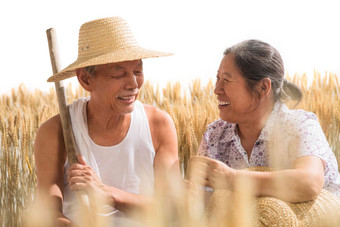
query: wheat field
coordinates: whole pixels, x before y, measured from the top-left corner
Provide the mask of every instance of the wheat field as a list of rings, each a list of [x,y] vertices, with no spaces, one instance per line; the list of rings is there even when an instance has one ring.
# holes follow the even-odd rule
[[[12,91],[10,95],[1,95],[0,101],[0,226],[25,226],[25,213],[34,199],[35,195],[36,178],[33,151],[34,138],[40,124],[52,116],[58,113],[57,99],[53,88],[48,92],[43,92],[39,90],[29,91],[22,85]],[[174,121],[177,130],[179,154],[183,175],[186,175],[188,159],[196,153],[203,134],[208,124],[218,118],[217,100],[213,92],[214,86],[213,82],[202,85],[200,80],[195,80],[190,85],[189,91],[185,92],[179,83],[169,82],[164,89],[155,88],[151,82],[145,82],[138,98],[144,103],[156,106],[170,114]],[[312,81],[308,85],[307,74],[291,76],[287,75],[287,79],[295,83],[302,89],[304,97],[296,108],[314,112],[318,117],[324,132],[333,151],[339,163],[340,159],[340,85],[338,75],[330,73],[322,75],[315,71]],[[76,98],[89,95],[81,89],[67,87],[67,99],[69,104]],[[151,221],[149,226],[165,226],[166,212],[158,215]],[[204,226],[202,223],[189,218],[183,218],[180,226]],[[293,103],[288,102],[288,106],[293,107]]]

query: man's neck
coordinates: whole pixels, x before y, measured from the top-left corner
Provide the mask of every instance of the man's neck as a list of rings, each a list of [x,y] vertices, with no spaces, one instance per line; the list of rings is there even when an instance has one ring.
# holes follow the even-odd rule
[[[102,130],[111,130],[112,128],[116,128],[123,124],[125,121],[130,119],[130,114],[125,114],[115,113],[114,111],[100,108],[100,106],[98,106],[90,100],[87,104],[86,110],[87,114],[87,120],[88,126],[93,125],[94,125]]]
[[[88,131],[89,135],[94,142],[99,145],[106,146],[111,146],[120,143],[124,139],[128,132],[131,120],[131,114],[116,114],[111,111],[110,112],[99,109],[94,106],[91,106],[90,101],[87,106],[87,117]]]

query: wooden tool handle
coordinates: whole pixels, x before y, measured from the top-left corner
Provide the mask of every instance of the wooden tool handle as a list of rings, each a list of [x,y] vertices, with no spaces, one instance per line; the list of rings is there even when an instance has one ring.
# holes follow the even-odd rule
[[[73,132],[71,122],[69,111],[66,101],[66,96],[65,89],[62,82],[55,82],[55,86],[58,102],[61,121],[63,133],[64,140],[67,154],[68,160],[70,164],[77,163],[77,154],[78,154]],[[56,38],[56,32],[54,28],[51,28],[46,31],[48,40],[49,50],[53,74],[59,73],[60,69],[58,48]]]
[[[65,89],[62,82],[55,82],[55,86],[58,102],[61,121],[64,140],[67,155],[68,159],[70,165],[78,162],[77,157],[78,152],[76,142],[75,144],[74,134],[72,128],[71,120],[68,106],[67,106]],[[76,197],[80,204],[80,214],[82,221],[80,226],[88,227],[93,226],[93,218],[90,209],[90,205],[88,195],[83,191],[76,191]],[[60,72],[59,57],[58,48],[56,38],[56,33],[55,29],[51,28],[46,30],[48,41],[51,62],[53,74]]]

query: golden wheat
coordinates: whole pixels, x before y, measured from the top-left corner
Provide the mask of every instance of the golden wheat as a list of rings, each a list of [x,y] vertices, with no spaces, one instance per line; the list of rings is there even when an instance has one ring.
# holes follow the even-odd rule
[[[58,112],[56,97],[53,89],[46,93],[39,90],[29,91],[21,84],[17,89],[12,89],[11,94],[0,96],[0,218],[2,226],[23,226],[24,209],[34,200],[36,181],[35,168],[33,154],[33,145],[36,132],[40,124]],[[158,85],[155,89],[151,82],[146,81],[140,93],[139,98],[142,102],[155,106],[169,113],[173,119],[177,130],[179,154],[182,171],[185,176],[188,168],[187,163],[191,156],[196,154],[199,145],[203,134],[208,124],[218,118],[217,101],[213,91],[214,87],[212,80],[203,87],[200,80],[194,80],[189,87],[189,95],[185,92],[180,83],[168,83],[161,93]],[[302,88],[304,97],[297,107],[315,113],[318,117],[329,143],[337,158],[340,162],[340,87],[338,75],[327,73],[323,76],[316,72],[312,81],[309,86],[306,74],[291,77],[287,76],[287,79],[295,83]],[[174,188],[181,193],[172,195],[177,198],[171,206],[175,208],[170,212],[174,212],[181,226],[204,226],[205,220],[198,218],[203,210],[196,209],[194,213],[188,203],[188,196],[178,188]],[[67,87],[67,99],[68,103],[80,97],[89,95],[82,88]],[[154,208],[149,208],[155,213],[160,213],[155,219],[147,220],[151,226],[168,226],[159,224],[171,218],[160,220],[169,215],[165,211],[161,211]],[[288,103],[290,107],[295,103]]]

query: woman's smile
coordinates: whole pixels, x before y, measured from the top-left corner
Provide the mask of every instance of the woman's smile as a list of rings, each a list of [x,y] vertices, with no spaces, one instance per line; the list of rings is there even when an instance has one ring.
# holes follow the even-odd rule
[[[218,100],[218,108],[221,109],[227,108],[230,104],[230,103],[231,102],[227,101]]]

